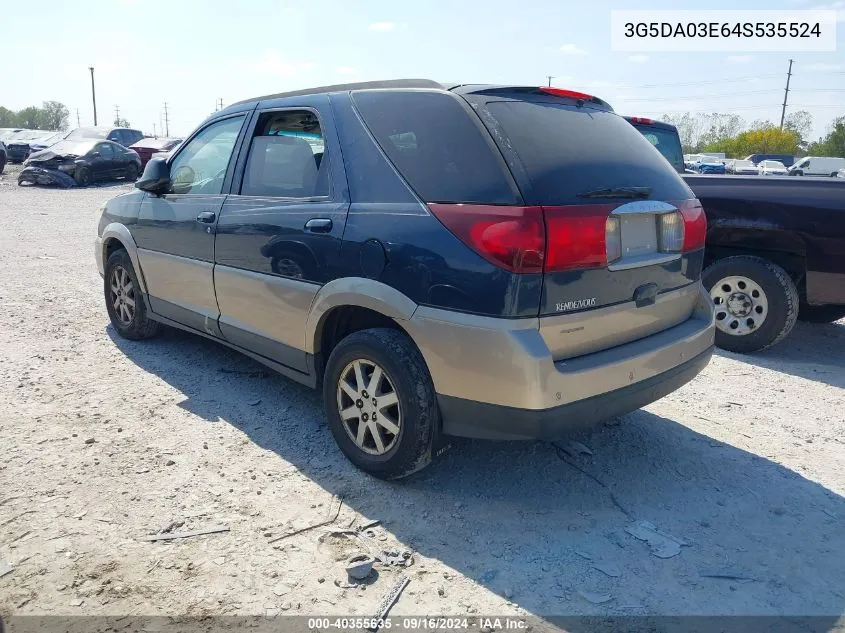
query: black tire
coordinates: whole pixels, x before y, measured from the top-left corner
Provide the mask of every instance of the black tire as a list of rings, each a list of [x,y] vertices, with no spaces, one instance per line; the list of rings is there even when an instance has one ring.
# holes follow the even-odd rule
[[[129,254],[125,250],[121,249],[112,253],[109,257],[105,267],[104,282],[104,297],[108,314],[110,318],[112,325],[121,337],[132,340],[138,340],[150,338],[158,334],[161,327],[159,323],[149,318],[146,312],[146,307]],[[131,298],[134,303],[134,308],[130,319],[126,320],[124,315],[119,315],[113,299],[112,283],[115,272],[121,270],[127,273],[132,285],[132,293]]]
[[[1,176],[4,172],[5,167],[6,163],[6,159],[5,156],[0,156],[0,174]]]
[[[811,305],[801,304],[799,311],[798,319],[805,322],[814,323],[830,323],[835,322],[845,317],[845,306],[839,305],[809,306]]]
[[[125,173],[124,179],[130,182],[134,182],[137,180],[139,173],[139,169],[135,163],[130,163],[127,167]]]
[[[386,328],[375,328],[356,332],[346,337],[334,348],[327,362],[323,380],[323,395],[329,426],[340,449],[352,463],[360,469],[380,479],[395,479],[407,476],[425,467],[431,462],[433,441],[439,430],[439,410],[431,377],[421,353],[404,332]],[[394,445],[381,455],[370,454],[361,449],[347,431],[339,410],[338,391],[343,372],[354,361],[359,359],[376,363],[391,383],[398,398],[401,424]]]
[[[715,338],[716,346],[726,350],[739,353],[748,353],[762,350],[777,343],[787,336],[794,326],[798,316],[799,296],[794,282],[784,269],[770,261],[757,256],[735,256],[716,261],[703,272],[702,281],[706,290],[712,294],[715,285],[726,277],[739,276],[748,278],[761,287],[767,299],[768,311],[761,325],[747,335],[737,335],[729,334],[717,328]]]
[[[74,173],[74,180],[77,184],[79,186],[83,187],[91,185],[92,179],[90,169],[84,166],[78,166]]]
[[[791,175],[799,176],[803,176],[804,174],[805,173],[801,170],[796,170],[792,172],[791,173],[790,171]]]

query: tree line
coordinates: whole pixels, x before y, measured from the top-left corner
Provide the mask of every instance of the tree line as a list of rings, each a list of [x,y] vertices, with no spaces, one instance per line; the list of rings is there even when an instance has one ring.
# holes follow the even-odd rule
[[[41,107],[32,106],[16,111],[0,106],[0,128],[20,128],[61,131],[69,128],[69,109],[63,104],[56,101],[44,101]]]
[[[754,153],[780,153],[784,154],[845,157],[845,115],[834,119],[826,135],[815,141],[809,139],[813,125],[812,114],[801,109],[785,117],[783,127],[768,120],[755,120],[749,124],[740,115],[725,113],[701,113],[665,114],[662,120],[675,126],[678,130],[684,153],[721,152],[732,158],[742,158]]]

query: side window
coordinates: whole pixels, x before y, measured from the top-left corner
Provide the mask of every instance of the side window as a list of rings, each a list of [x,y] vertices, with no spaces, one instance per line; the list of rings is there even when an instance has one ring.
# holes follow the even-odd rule
[[[96,151],[100,152],[101,157],[108,160],[113,158],[114,154],[112,146],[106,143],[102,143],[97,146]]]
[[[264,113],[260,117],[250,144],[241,191],[241,195],[248,196],[274,197],[304,199],[329,196],[329,164],[325,157],[325,144],[319,121],[315,113],[305,110]]]
[[[457,97],[434,92],[362,91],[352,94],[356,107],[381,148],[409,184],[423,200],[431,202],[469,202],[493,204],[516,204],[519,199],[512,187],[497,149],[491,145],[478,125],[460,105]]]
[[[170,165],[171,179],[171,193],[184,194],[190,193],[205,194],[221,194],[224,177],[239,133],[244,120],[242,115],[213,123],[204,129],[191,140],[173,160]]]

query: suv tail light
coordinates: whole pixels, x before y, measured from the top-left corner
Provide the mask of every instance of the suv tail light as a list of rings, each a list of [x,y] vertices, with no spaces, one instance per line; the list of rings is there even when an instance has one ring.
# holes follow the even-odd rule
[[[445,204],[429,203],[429,207],[439,220],[466,244],[491,263],[515,273],[538,273],[543,271],[546,235],[542,207],[525,207],[461,204]]]
[[[683,251],[686,252],[697,250],[704,248],[707,230],[707,222],[705,213],[703,207],[698,199],[692,199],[683,201],[677,205],[684,219],[684,232]]]
[[[611,218],[610,214],[615,205],[572,205],[557,207],[543,206],[546,221],[547,247],[545,263],[545,272],[555,272],[576,269],[605,267],[611,257],[615,259],[621,256],[621,238],[618,218]]]
[[[430,210],[452,233],[489,262],[515,273],[539,273],[604,267],[622,257],[621,223],[619,217],[610,214],[617,205],[574,205],[554,207],[428,203]],[[706,217],[699,200],[686,200],[677,204],[679,211],[657,215],[659,248],[663,252],[687,252],[703,248],[706,232]]]

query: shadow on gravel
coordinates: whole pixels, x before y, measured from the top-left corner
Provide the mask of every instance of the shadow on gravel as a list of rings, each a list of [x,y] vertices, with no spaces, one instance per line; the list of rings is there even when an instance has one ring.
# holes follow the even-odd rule
[[[186,396],[181,406],[211,423],[223,421],[243,431],[259,446],[276,453],[332,495],[342,496],[345,504],[370,519],[379,519],[406,546],[451,568],[530,612],[552,620],[554,615],[642,616],[647,615],[818,615],[812,630],[830,630],[845,606],[845,529],[845,500],[837,494],[783,466],[740,448],[717,442],[678,423],[641,410],[579,438],[594,454],[571,456],[547,443],[504,443],[461,441],[429,468],[402,482],[382,482],[358,472],[339,452],[325,424],[318,395],[279,376],[243,356],[205,339],[170,330],[157,339],[141,343],[122,340],[108,327],[114,343],[141,368],[162,378]],[[648,545],[625,531],[639,521],[647,521],[683,543],[679,554],[663,559],[650,552]],[[435,578],[443,590],[442,614],[465,614],[468,606],[450,600],[450,578]],[[570,631],[620,630],[599,628],[596,621],[567,620]],[[625,630],[635,630],[636,619],[626,623]],[[752,621],[740,630],[755,630]],[[317,538],[310,533],[295,538]]]
[[[798,322],[795,328],[783,341],[771,348],[758,353],[745,355],[735,354],[721,350],[716,351],[720,355],[768,369],[827,384],[836,387],[845,388],[845,320],[829,324],[815,324]]]

